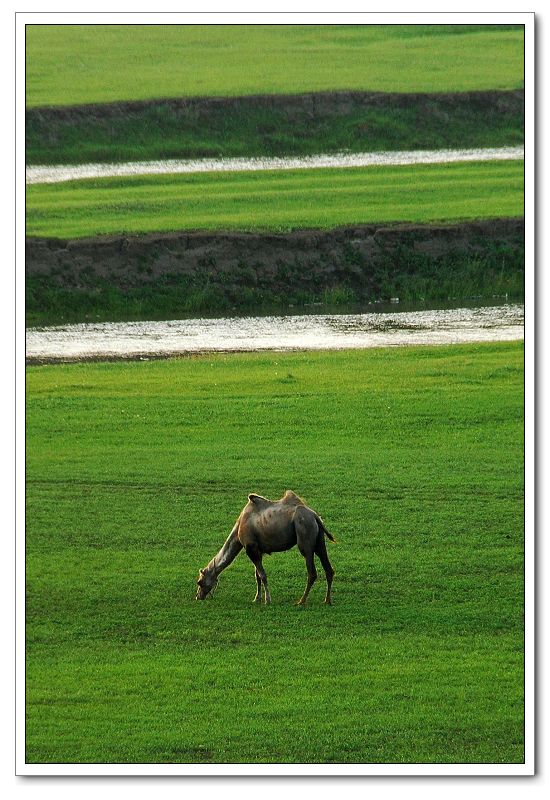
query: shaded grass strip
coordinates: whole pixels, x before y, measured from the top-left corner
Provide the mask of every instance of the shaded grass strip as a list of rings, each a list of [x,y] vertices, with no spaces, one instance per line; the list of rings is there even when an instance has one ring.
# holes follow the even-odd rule
[[[384,94],[348,92],[284,96],[185,99],[83,106],[28,109],[26,117],[26,158],[28,164],[68,164],[135,161],[176,158],[266,157],[341,152],[492,147],[523,144],[524,135],[524,97],[522,91],[445,94]]]

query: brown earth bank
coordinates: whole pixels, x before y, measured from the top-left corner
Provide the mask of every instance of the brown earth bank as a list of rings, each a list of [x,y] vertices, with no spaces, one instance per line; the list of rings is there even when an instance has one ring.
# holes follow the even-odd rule
[[[27,300],[31,310],[45,309],[55,291],[90,297],[114,291],[123,297],[164,295],[159,312],[168,298],[178,297],[183,310],[193,310],[193,304],[213,310],[263,303],[297,303],[318,300],[329,302],[387,299],[396,294],[402,298],[419,299],[486,293],[521,293],[523,284],[524,218],[505,218],[452,224],[404,225],[359,225],[327,230],[303,230],[286,233],[182,232],[130,236],[124,235],[72,240],[29,238],[26,243]]]
[[[464,106],[497,112],[522,111],[524,104],[524,90],[493,90],[481,91],[438,93],[399,93],[344,91],[306,93],[291,95],[255,95],[231,97],[189,97],[148,100],[62,106],[39,106],[26,109],[26,120],[44,119],[52,123],[56,121],[73,122],[103,118],[112,120],[120,115],[125,117],[162,106],[170,109],[175,113],[199,115],[219,111],[230,112],[253,108],[281,109],[288,113],[291,120],[293,114],[301,116],[304,111],[313,116],[326,113],[334,115],[348,114],[356,108],[433,108],[439,106],[443,109]]]

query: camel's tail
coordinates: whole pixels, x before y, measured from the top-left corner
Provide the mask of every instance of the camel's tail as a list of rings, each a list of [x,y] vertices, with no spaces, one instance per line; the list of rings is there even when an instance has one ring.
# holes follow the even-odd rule
[[[336,542],[335,537],[329,532],[324,523],[322,519],[316,513],[316,519],[321,533],[327,536],[328,539],[334,543]]]

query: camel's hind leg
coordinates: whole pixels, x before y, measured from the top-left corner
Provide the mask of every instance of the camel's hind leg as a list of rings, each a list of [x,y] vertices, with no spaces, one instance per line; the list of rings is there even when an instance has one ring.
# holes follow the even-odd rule
[[[315,548],[315,552],[321,561],[321,563],[325,572],[327,583],[327,589],[324,602],[327,604],[332,604],[332,593],[331,591],[334,574],[334,570],[329,560],[326,548],[326,545],[324,533],[320,530]]]
[[[297,601],[296,605],[305,605],[310,591],[317,578],[317,573],[315,567],[313,553],[308,552],[304,554],[306,561],[308,576],[306,587],[302,597]]]
[[[310,510],[301,507],[296,510],[294,517],[294,524],[296,532],[298,548],[305,559],[308,576],[307,583],[302,597],[297,601],[297,605],[305,605],[310,591],[317,578],[317,574],[314,561],[314,549],[316,540],[319,532],[317,523],[313,515]]]

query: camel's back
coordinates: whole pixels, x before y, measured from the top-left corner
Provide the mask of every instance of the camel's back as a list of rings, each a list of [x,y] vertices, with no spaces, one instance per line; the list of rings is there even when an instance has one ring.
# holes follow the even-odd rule
[[[245,546],[249,540],[257,543],[262,551],[267,553],[289,549],[296,543],[296,534],[293,520],[297,507],[305,505],[294,492],[287,491],[281,500],[273,501],[258,495],[249,495],[249,502],[242,511],[239,538]]]

